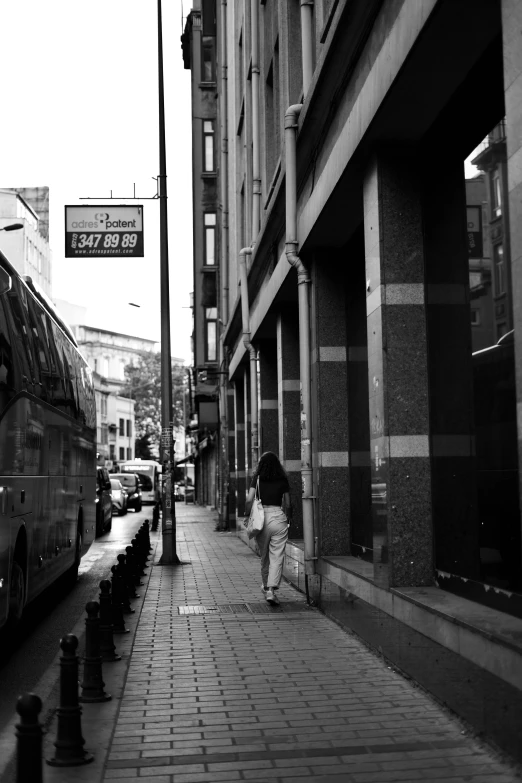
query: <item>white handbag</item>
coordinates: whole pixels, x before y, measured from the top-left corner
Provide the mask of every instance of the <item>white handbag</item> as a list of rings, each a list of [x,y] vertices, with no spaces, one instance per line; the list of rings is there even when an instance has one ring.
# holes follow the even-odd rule
[[[257,480],[255,494],[248,520],[245,526],[248,534],[249,539],[253,538],[259,534],[263,527],[264,523],[264,511],[262,503],[259,496],[259,477]]]

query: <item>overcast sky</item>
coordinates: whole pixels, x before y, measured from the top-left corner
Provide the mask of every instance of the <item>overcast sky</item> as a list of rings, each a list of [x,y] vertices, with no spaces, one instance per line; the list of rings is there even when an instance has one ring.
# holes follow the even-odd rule
[[[13,0],[1,4],[0,74],[1,144],[0,187],[50,186],[50,240],[53,262],[53,297],[88,307],[87,322],[99,327],[159,340],[159,200],[127,201],[144,206],[145,259],[64,259],[64,204],[120,204],[99,197],[132,197],[135,182],[137,197],[154,196],[159,169],[158,132],[157,0]],[[190,361],[192,257],[190,72],[184,70],[180,45],[182,0],[162,0],[169,223],[170,288],[172,355]],[[184,0],[184,14],[190,10],[189,0]],[[128,306],[128,301],[142,305],[140,309]],[[82,200],[85,195],[99,200]]]

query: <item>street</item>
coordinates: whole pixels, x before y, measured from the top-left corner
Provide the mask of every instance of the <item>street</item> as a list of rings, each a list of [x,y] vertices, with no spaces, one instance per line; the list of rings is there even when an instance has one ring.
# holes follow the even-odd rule
[[[61,580],[41,595],[28,607],[22,623],[13,639],[1,638],[0,651],[0,747],[0,780],[4,780],[4,766],[7,754],[1,751],[13,745],[14,727],[18,717],[15,709],[18,696],[25,692],[35,692],[42,700],[44,707],[40,718],[44,726],[51,717],[58,697],[60,639],[67,633],[74,633],[80,639],[79,652],[83,649],[82,635],[84,627],[86,602],[99,599],[99,582],[111,577],[110,567],[116,563],[117,554],[124,553],[142,522],[151,518],[151,507],[144,507],[140,513],[130,511],[123,517],[113,516],[112,530],[96,540],[82,560],[77,583],[71,589]]]

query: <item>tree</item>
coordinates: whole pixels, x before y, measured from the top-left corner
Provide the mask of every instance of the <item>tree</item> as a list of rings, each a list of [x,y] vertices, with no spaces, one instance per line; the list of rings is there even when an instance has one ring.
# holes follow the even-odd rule
[[[125,375],[126,383],[121,392],[121,396],[127,396],[135,400],[135,418],[136,456],[145,457],[143,452],[159,454],[161,428],[161,353],[141,352],[135,364],[130,364],[125,367]],[[183,424],[183,396],[185,387],[186,369],[183,365],[172,363],[172,385],[173,407],[171,419],[175,427]]]
[[[135,439],[135,457],[143,459],[154,459],[155,457],[151,450],[150,435],[144,435]]]

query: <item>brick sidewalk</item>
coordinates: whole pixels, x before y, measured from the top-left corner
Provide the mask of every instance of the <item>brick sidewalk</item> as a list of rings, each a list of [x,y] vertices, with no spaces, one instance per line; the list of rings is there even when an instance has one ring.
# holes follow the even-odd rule
[[[178,553],[185,566],[153,568],[138,626],[122,703],[117,719],[104,781],[126,778],[153,783],[275,782],[361,783],[403,781],[459,783],[513,783],[522,779],[485,747],[463,733],[463,726],[420,690],[393,670],[354,636],[346,632],[315,609],[307,607],[304,597],[284,582],[280,588],[281,608],[270,608],[262,598],[259,559],[235,535],[214,532],[215,516],[202,508],[176,504]]]

